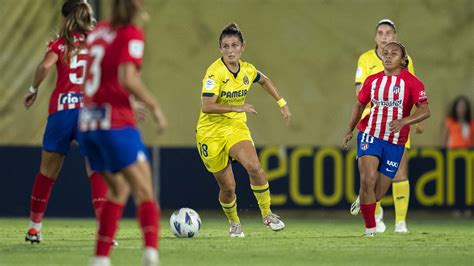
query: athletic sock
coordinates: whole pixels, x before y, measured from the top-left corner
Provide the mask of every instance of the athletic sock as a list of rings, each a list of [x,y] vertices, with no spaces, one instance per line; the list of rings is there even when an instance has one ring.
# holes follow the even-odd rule
[[[144,242],[144,247],[153,248],[158,248],[158,241],[159,223],[160,211],[159,207],[154,200],[147,200],[149,201],[144,201],[138,206],[137,211],[137,216],[142,231]]]
[[[99,221],[99,218],[104,205],[106,201],[106,196],[108,189],[108,188],[107,184],[102,176],[97,172],[93,172],[91,176],[89,178],[91,189],[92,201],[96,218],[97,221]]]
[[[219,201],[226,216],[229,222],[233,222],[240,223],[240,220],[238,216],[237,209],[236,197],[229,203],[224,203],[220,201]]]
[[[251,185],[251,188],[255,197],[256,197],[261,213],[262,217],[267,217],[267,215],[271,212],[270,208],[271,202],[271,198],[270,194],[269,185],[268,183],[265,184],[260,186],[256,185]]]
[[[123,209],[123,205],[109,201],[105,202],[100,218],[98,234],[96,245],[96,256],[103,256],[108,257],[112,246],[112,242],[115,237],[115,234],[118,228],[118,223],[122,215]]]
[[[407,214],[409,202],[410,190],[409,182],[410,181],[407,180],[399,182],[394,182],[392,185],[393,195],[395,210],[396,218],[396,222],[405,222]]]
[[[375,213],[376,203],[372,203],[370,204],[361,204],[360,207],[365,223],[365,225],[366,229],[375,229],[376,225],[375,217]]]
[[[48,202],[52,188],[55,182],[52,178],[49,178],[39,172],[36,176],[31,195],[31,205],[30,218],[32,222],[37,224],[41,222],[43,218]]]

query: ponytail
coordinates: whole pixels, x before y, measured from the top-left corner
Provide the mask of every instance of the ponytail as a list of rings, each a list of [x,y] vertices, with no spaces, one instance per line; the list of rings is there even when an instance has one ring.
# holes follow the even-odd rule
[[[73,52],[76,52],[77,49],[83,47],[84,43],[77,45],[74,43],[76,42],[74,34],[77,32],[81,33],[85,35],[92,30],[95,24],[95,19],[93,15],[93,11],[91,7],[87,2],[80,0],[67,0],[63,5],[61,11],[64,18],[63,24],[59,32],[59,36],[57,37],[64,39],[64,53],[61,59],[64,62],[68,62]]]

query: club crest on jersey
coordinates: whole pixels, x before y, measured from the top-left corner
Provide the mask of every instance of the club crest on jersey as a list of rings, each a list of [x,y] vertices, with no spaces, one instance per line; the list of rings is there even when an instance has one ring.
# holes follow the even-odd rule
[[[245,85],[248,85],[249,83],[249,78],[246,76],[244,76],[243,81]]]
[[[59,94],[58,101],[58,111],[70,109],[73,109],[82,107],[83,97],[82,93],[74,92],[69,92],[67,93],[63,93]]]
[[[360,149],[364,151],[368,149],[369,148],[369,144],[367,143],[363,143],[360,148]]]
[[[393,93],[395,94],[399,94],[400,92],[400,86],[398,85],[394,85],[393,88]]]

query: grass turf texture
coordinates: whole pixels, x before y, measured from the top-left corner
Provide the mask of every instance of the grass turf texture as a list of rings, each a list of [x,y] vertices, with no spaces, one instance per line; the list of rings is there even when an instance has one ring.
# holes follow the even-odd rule
[[[385,265],[389,264],[410,265],[474,265],[474,231],[473,220],[461,219],[411,219],[409,225],[410,234],[402,235],[393,233],[393,222],[387,221],[387,232],[372,238],[362,238],[362,221],[359,217],[339,219],[315,218],[296,219],[289,218],[285,219],[287,226],[283,232],[273,232],[262,225],[257,216],[242,219],[246,236],[242,239],[229,238],[227,234],[228,229],[224,218],[209,217],[203,216],[203,226],[197,237],[189,239],[178,239],[171,234],[167,219],[162,220],[160,257],[163,265],[325,265]],[[43,241],[40,245],[23,242],[28,219],[9,219],[0,219],[0,265],[87,265],[93,251],[95,226],[94,219],[46,219],[43,226]],[[134,219],[126,219],[121,222],[118,236],[119,246],[112,251],[112,261],[114,265],[140,265],[142,250],[141,234]]]

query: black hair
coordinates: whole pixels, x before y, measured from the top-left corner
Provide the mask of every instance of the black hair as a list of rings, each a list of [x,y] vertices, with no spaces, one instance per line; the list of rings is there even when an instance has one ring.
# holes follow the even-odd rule
[[[223,38],[229,36],[237,36],[242,43],[244,42],[243,34],[242,33],[239,27],[236,23],[232,22],[228,24],[222,31],[219,38],[219,46],[221,43]]]
[[[466,96],[462,95],[460,96],[459,96],[453,101],[449,115],[449,117],[456,121],[460,120],[459,119],[456,109],[458,104],[462,101],[464,101],[466,105],[466,113],[464,117],[464,119],[466,122],[470,122],[471,120],[471,111],[470,102],[468,98]]]
[[[393,41],[388,43],[383,47],[386,47],[391,44],[395,44],[399,46],[402,52],[402,68],[407,68],[409,64],[409,61],[407,53],[406,48],[402,43],[395,41]]]

